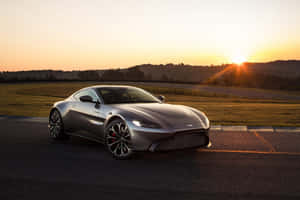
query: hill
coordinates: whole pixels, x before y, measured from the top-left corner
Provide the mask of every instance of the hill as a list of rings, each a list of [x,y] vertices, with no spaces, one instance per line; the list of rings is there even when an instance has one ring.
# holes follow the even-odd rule
[[[296,90],[300,89],[300,61],[292,60],[283,61],[282,60],[264,63],[245,63],[242,65],[230,64],[206,66],[197,66],[182,64],[162,64],[158,65],[148,64],[137,65],[129,68],[121,69],[96,70],[78,71],[59,71],[51,70],[29,71],[7,72],[0,72],[0,82],[31,81],[114,81],[143,81],[164,82],[187,83],[196,83],[231,86],[250,87],[277,89],[283,89]]]

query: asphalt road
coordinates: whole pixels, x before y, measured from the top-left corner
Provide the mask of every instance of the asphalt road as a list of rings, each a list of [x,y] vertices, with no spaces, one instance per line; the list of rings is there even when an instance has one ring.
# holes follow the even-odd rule
[[[48,138],[47,123],[23,122],[12,119],[1,119],[0,148],[0,200],[15,199],[104,199],[197,199],[300,199],[300,133],[223,132],[211,132],[213,148],[208,150],[190,150],[161,153],[140,153],[134,159],[122,161],[115,160],[107,153],[102,145],[79,138],[74,137],[66,142],[53,142]]]

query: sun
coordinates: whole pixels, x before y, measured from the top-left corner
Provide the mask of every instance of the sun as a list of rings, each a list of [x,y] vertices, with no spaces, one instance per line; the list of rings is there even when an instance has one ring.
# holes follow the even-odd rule
[[[246,57],[241,55],[236,55],[238,56],[233,56],[231,60],[232,62],[233,63],[238,65],[242,65],[243,63],[247,61]]]

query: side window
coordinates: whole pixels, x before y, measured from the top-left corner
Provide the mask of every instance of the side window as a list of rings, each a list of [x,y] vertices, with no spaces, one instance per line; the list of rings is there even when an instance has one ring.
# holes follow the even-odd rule
[[[94,102],[98,101],[99,99],[95,93],[96,92],[94,92],[90,90],[88,90],[88,94],[87,95],[91,96]]]
[[[83,96],[87,96],[85,95],[91,96],[94,102],[95,102],[100,99],[98,97],[93,91],[92,92],[89,88],[88,90],[84,90],[79,92],[74,95],[75,99],[79,101],[80,101],[80,97]]]
[[[81,91],[75,94],[74,97],[79,101],[80,101],[80,97],[82,96],[89,95],[87,90],[82,90],[84,91]]]

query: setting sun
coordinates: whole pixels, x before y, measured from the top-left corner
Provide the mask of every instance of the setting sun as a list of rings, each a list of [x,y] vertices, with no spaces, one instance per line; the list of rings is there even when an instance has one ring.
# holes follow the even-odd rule
[[[234,63],[240,65],[247,61],[247,59],[243,56],[235,56],[231,59],[232,63]]]

